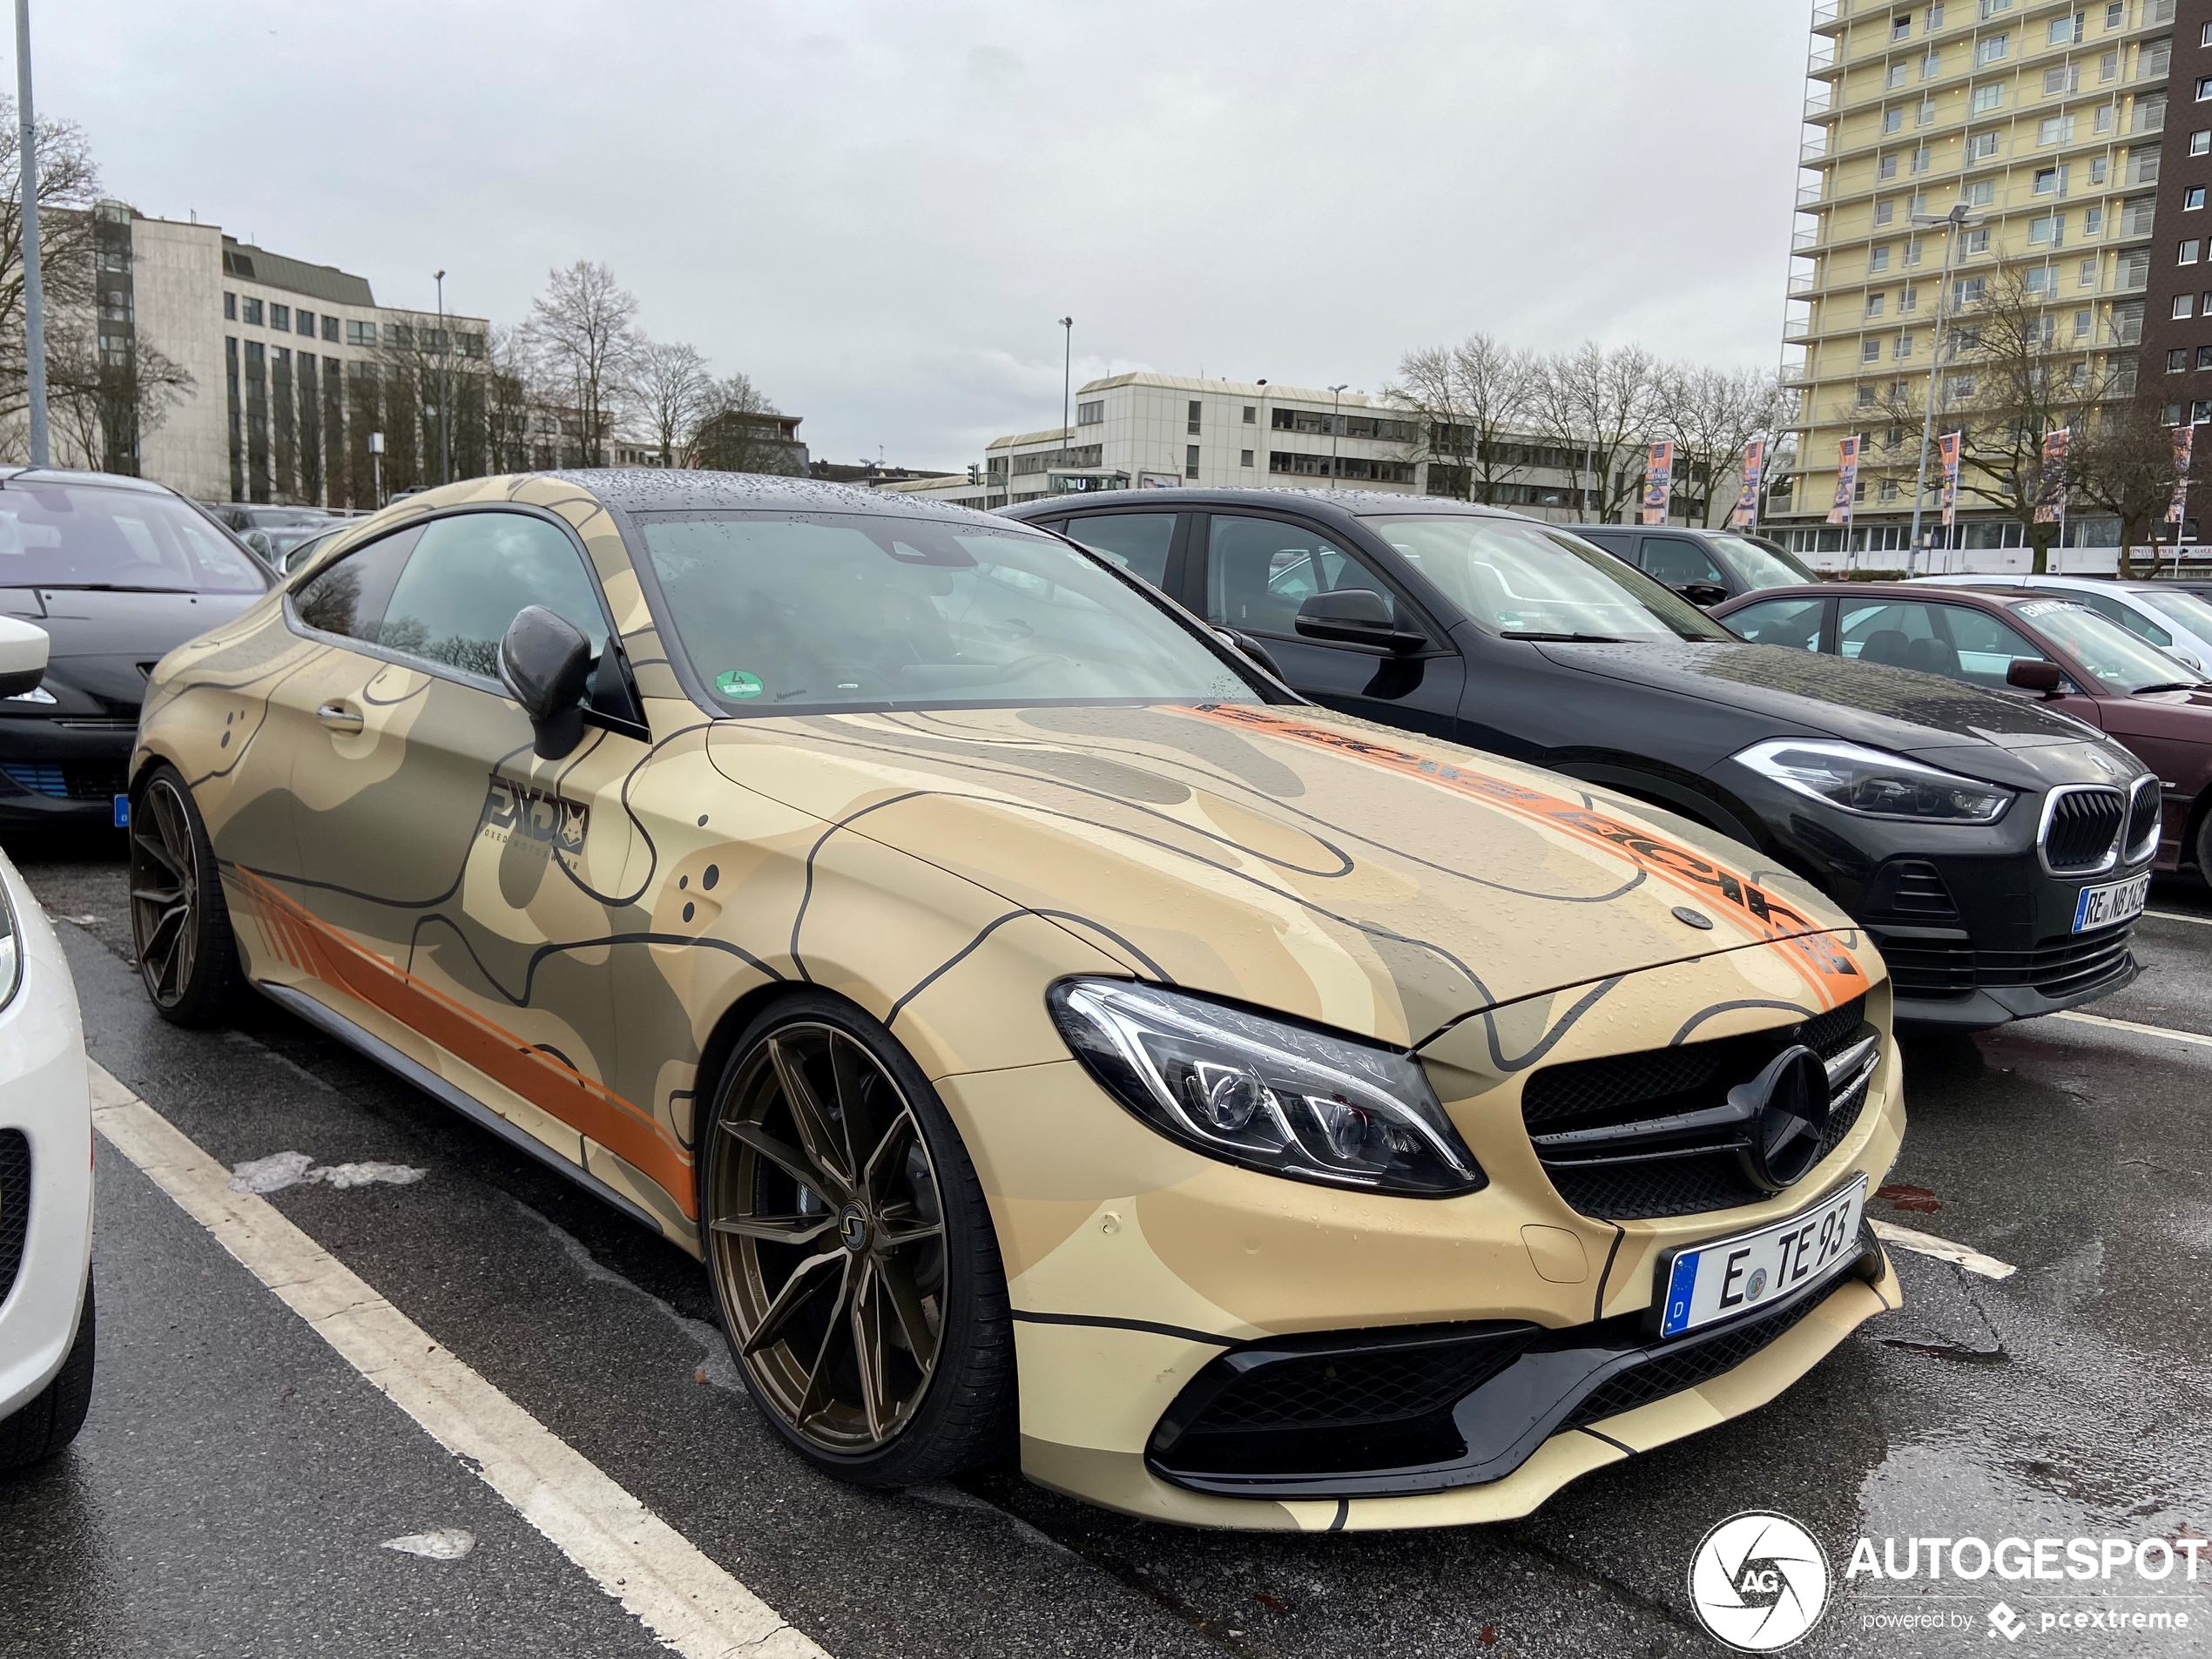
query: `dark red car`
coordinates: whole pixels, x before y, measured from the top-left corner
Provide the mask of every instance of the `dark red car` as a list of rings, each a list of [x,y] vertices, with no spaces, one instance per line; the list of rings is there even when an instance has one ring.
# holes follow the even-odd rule
[[[2155,869],[2172,872],[2188,863],[2212,881],[2212,685],[2201,683],[2194,671],[2136,636],[2054,590],[1966,588],[1909,583],[1832,583],[1758,590],[1716,607],[1710,614],[1746,639],[1911,669],[2040,700],[2080,718],[2126,746],[2159,774],[2163,790],[2162,828]]]

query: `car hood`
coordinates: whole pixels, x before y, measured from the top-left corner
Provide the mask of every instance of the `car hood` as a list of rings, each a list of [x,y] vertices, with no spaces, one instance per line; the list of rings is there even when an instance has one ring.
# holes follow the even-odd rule
[[[1086,706],[725,720],[709,733],[709,756],[732,782],[956,873],[1067,928],[1150,976],[1410,1045],[1471,1013],[1567,987],[1612,983],[1635,970],[1729,952],[1753,953],[1774,1005],[1826,1008],[1858,995],[1880,968],[1844,915],[1791,875],[1762,867],[1757,853],[1656,811],[1594,793],[1571,780],[1314,708]]]
[[[2046,782],[2107,780],[2108,768],[2090,758],[2090,752],[2110,748],[2095,727],[2032,700],[1959,684],[1939,676],[1777,646],[1719,642],[1690,642],[1676,644],[1542,645],[1544,656],[1561,665],[1655,691],[1725,704],[1751,716],[1743,737],[1744,745],[1765,737],[1824,735],[1910,755],[1941,756],[1940,764],[1979,777],[2032,787]]]
[[[258,593],[184,593],[0,588],[0,612],[23,617],[47,631],[51,641],[45,688],[68,703],[85,699],[102,707],[134,713],[142,703],[150,668],[175,646],[235,617],[265,596]]]

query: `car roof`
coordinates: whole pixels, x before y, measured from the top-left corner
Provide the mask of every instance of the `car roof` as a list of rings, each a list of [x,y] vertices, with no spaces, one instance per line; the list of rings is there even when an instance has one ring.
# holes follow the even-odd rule
[[[857,514],[890,518],[939,520],[1003,530],[1006,517],[903,494],[890,494],[806,478],[680,469],[567,469],[539,475],[583,488],[610,508],[629,512],[739,509]],[[411,499],[423,506],[444,505],[445,486]],[[480,499],[483,480],[474,480],[453,499]]]
[[[1172,506],[1239,505],[1318,508],[1352,517],[1422,515],[1494,517],[1533,523],[1541,522],[1507,509],[1448,498],[1404,496],[1391,492],[1268,486],[1232,487],[1217,486],[1071,494],[1019,503],[994,516],[1024,520],[1055,512],[1111,506],[1131,509]]]
[[[56,484],[67,486],[111,489],[180,498],[176,491],[152,481],[123,475],[71,469],[0,466],[0,489],[10,485]]]
[[[1736,610],[1759,602],[1778,598],[1862,596],[1905,601],[1953,603],[1981,598],[2006,602],[2052,597],[2051,590],[2016,586],[1935,586],[1925,582],[1830,582],[1803,583],[1754,590],[1716,610]]]

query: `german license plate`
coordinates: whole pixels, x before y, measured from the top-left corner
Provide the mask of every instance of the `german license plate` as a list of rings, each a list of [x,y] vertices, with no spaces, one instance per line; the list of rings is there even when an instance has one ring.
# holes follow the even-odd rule
[[[1866,1183],[1863,1175],[1811,1208],[1757,1230],[1678,1251],[1665,1272],[1659,1336],[1668,1339],[1757,1310],[1842,1272],[1857,1259]]]
[[[2147,872],[2130,880],[2083,888],[2079,896],[2072,930],[2076,934],[2134,917],[2144,911],[2151,875]]]

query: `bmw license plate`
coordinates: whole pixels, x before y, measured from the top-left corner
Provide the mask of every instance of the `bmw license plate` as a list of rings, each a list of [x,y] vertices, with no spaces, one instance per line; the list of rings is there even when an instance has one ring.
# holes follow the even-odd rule
[[[1755,1231],[1680,1250],[1662,1270],[1664,1292],[1658,1334],[1668,1339],[1757,1310],[1838,1274],[1858,1259],[1866,1180],[1863,1174],[1811,1208]]]
[[[2126,880],[2083,888],[2079,896],[2072,931],[2076,934],[2133,918],[2142,913],[2146,907],[2150,876],[2148,872]]]

